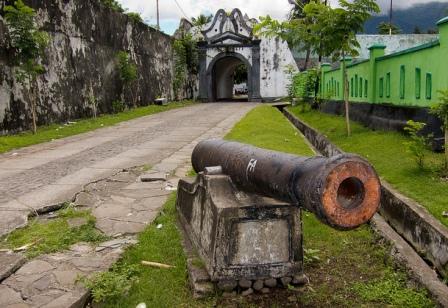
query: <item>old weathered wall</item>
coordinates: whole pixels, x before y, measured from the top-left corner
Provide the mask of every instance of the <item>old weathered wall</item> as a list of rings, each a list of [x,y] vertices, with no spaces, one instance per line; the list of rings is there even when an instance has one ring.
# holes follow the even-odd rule
[[[97,0],[24,0],[25,3],[36,9],[38,16],[38,25],[50,34],[51,40],[45,52],[43,63],[47,72],[39,77],[37,86],[38,90],[37,100],[38,124],[43,124],[88,116],[93,113],[87,99],[92,96],[98,99],[100,112],[107,112],[112,110],[112,101],[120,99],[123,87],[116,63],[116,54],[122,50],[127,51],[138,66],[138,84],[135,88],[138,105],[146,105],[151,102],[158,96],[172,97],[172,79],[173,73],[172,38],[141,23],[135,23],[125,15],[115,12],[104,6]],[[28,129],[31,115],[28,103],[30,93],[15,81],[13,62],[6,47],[6,34],[4,20],[0,15],[0,134]],[[124,100],[130,104],[131,94],[127,91]],[[0,0],[0,10],[5,4],[10,4],[10,1]]]

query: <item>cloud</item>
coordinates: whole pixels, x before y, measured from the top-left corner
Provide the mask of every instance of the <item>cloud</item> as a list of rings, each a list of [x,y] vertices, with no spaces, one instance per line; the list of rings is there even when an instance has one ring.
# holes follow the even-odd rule
[[[173,33],[175,29],[174,24],[178,23],[181,17],[185,17],[190,18],[203,13],[207,14],[214,13],[221,8],[229,11],[235,7],[240,8],[243,13],[246,13],[251,17],[257,18],[268,14],[277,19],[284,19],[289,11],[290,7],[287,0],[193,0],[177,0],[178,6],[175,0],[159,0],[159,6],[161,25],[163,30],[168,33]],[[118,0],[123,6],[131,11],[140,13],[145,21],[150,24],[156,24],[156,0]],[[415,4],[428,2],[428,0],[393,0],[394,8],[405,8]],[[384,12],[388,11],[390,0],[378,0],[379,5],[382,7]],[[331,5],[336,5],[338,0],[330,0]],[[441,2],[448,2],[448,0],[441,0]]]

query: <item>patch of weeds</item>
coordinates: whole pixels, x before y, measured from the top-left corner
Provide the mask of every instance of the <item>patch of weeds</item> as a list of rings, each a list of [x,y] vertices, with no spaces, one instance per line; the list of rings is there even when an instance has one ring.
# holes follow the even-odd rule
[[[152,166],[147,164],[143,166],[142,167],[142,171],[145,172],[146,172],[152,169]]]
[[[36,218],[32,219],[28,225],[24,228],[16,230],[2,239],[0,243],[0,247],[13,250],[24,246],[29,245],[25,253],[28,258],[32,258],[44,254],[52,253],[68,249],[72,245],[78,242],[83,242],[98,243],[109,239],[95,228],[95,218],[91,215],[90,211],[84,210],[77,210],[71,207],[68,207],[57,212],[57,217],[53,219],[43,220]],[[70,227],[69,223],[70,219],[76,218],[84,220],[82,225],[75,227]]]
[[[195,170],[194,169],[190,169],[187,174],[188,177],[193,177],[197,176],[197,174]]]
[[[198,268],[205,269],[206,267],[204,262],[198,257],[197,257],[192,260],[192,265]]]
[[[406,277],[402,274],[388,271],[383,278],[378,279],[371,282],[363,283],[354,283],[353,290],[364,300],[373,303],[392,305],[398,307],[434,307],[434,304],[428,299],[426,290],[414,290],[410,288],[406,288]]]
[[[89,278],[83,277],[77,280],[91,291],[92,297],[94,302],[97,303],[105,301],[106,299],[113,300],[121,296],[125,296],[129,291],[134,283],[138,281],[138,275],[141,270],[139,266],[135,265],[121,266],[114,265],[110,271],[97,273]]]
[[[319,256],[320,250],[316,249],[304,249],[304,263],[307,265],[311,265],[320,261],[321,261],[320,257]]]

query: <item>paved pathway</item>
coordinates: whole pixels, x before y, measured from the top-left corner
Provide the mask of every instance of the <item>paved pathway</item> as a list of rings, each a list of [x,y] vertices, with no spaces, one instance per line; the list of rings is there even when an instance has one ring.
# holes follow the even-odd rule
[[[85,134],[27,148],[0,156],[0,233],[4,234],[26,223],[29,213],[47,211],[67,201],[72,201],[78,206],[92,208],[92,213],[97,219],[97,228],[115,239],[95,247],[82,243],[74,244],[69,251],[39,257],[27,262],[19,255],[0,252],[0,307],[82,307],[89,293],[80,285],[75,283],[76,277],[107,269],[119,258],[125,246],[136,242],[135,235],[154,219],[170,193],[176,187],[178,178],[184,176],[189,169],[191,152],[197,142],[204,139],[223,136],[254,104],[233,104],[202,104],[141,118]],[[142,176],[161,179],[167,174],[167,179],[150,182],[140,182]],[[150,170],[134,166],[151,165]]]

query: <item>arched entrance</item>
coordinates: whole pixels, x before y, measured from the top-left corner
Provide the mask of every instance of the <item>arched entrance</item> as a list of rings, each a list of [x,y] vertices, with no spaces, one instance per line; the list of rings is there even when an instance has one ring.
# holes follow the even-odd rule
[[[253,92],[251,79],[252,68],[249,62],[242,56],[236,53],[225,53],[216,56],[210,64],[207,74],[207,79],[209,83],[208,88],[208,95],[209,101],[227,101],[242,100],[249,101]],[[242,74],[241,69],[243,66],[246,74]]]
[[[210,96],[213,101],[248,101],[249,93],[249,86],[248,82],[250,74],[250,67],[240,59],[232,56],[228,56],[217,61],[213,67],[212,72],[212,96]]]

